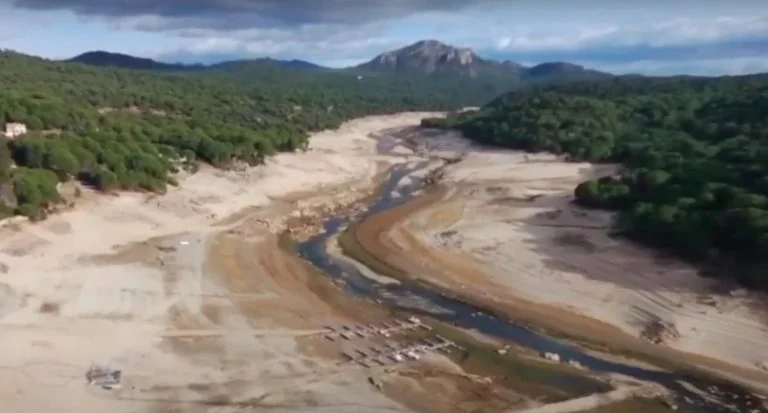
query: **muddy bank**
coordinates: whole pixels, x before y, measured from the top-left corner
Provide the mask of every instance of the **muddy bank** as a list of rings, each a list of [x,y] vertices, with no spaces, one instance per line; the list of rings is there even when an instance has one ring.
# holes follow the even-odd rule
[[[393,247],[391,240],[392,224],[400,221],[408,215],[413,215],[456,193],[455,189],[447,190],[425,190],[423,195],[404,202],[402,192],[397,202],[380,199],[371,206],[373,211],[361,222],[356,224],[340,238],[340,243],[346,251],[377,272],[411,284],[415,280],[420,280],[423,285],[473,304],[475,309],[486,309],[490,312],[544,327],[550,332],[588,342],[591,347],[614,352],[618,349],[622,356],[634,356],[685,371],[690,363],[703,362],[707,367],[716,366],[720,375],[740,375],[752,379],[753,371],[744,371],[714,360],[692,357],[681,359],[680,355],[690,355],[661,347],[654,346],[625,334],[615,327],[581,315],[568,313],[557,307],[544,305],[513,296],[512,302],[497,303],[502,300],[485,290],[475,290],[473,284],[465,282],[484,265],[470,255],[456,257],[456,251],[441,255],[437,260],[432,256],[437,252],[412,247],[404,248],[398,244]],[[394,292],[387,286],[386,297],[397,306],[415,311],[435,312],[437,306],[414,302],[413,294],[400,290]],[[319,252],[312,252],[303,256],[319,264],[324,271],[334,274],[342,273],[342,266],[323,256],[326,248],[318,248]],[[335,217],[325,222],[325,231],[332,234],[341,230],[347,225],[342,217]],[[361,283],[355,279],[358,285],[354,292],[358,294],[374,294],[377,287],[375,278]],[[444,275],[456,268],[468,270],[461,280],[447,279]],[[455,208],[443,208],[441,217],[435,221],[455,220]],[[411,299],[402,300],[403,296],[411,294]],[[429,299],[440,301],[432,294]],[[592,334],[584,334],[585,329]]]
[[[370,251],[365,248],[357,249],[364,254],[359,257],[366,265],[401,280],[401,284],[381,284],[370,278],[358,273],[354,268],[348,268],[328,254],[326,242],[346,225],[343,217],[334,217],[326,221],[324,226],[325,232],[300,245],[301,255],[333,278],[345,280],[345,288],[349,293],[365,297],[402,310],[427,314],[444,322],[455,323],[460,326],[503,338],[540,351],[556,352],[567,360],[571,360],[600,373],[617,373],[635,380],[658,383],[691,400],[690,407],[702,412],[716,411],[716,406],[708,406],[710,402],[697,396],[679,384],[678,380],[684,378],[703,385],[715,383],[719,386],[726,385],[716,380],[708,382],[687,377],[685,373],[674,374],[654,369],[648,369],[619,361],[610,361],[584,353],[576,348],[550,339],[518,325],[508,323],[506,317],[496,317],[484,311],[482,305],[465,304],[473,300],[460,301],[437,292],[441,290],[428,281],[417,283],[404,272],[402,267],[393,266],[391,260],[397,258],[390,255],[385,260],[377,257],[372,261]],[[360,223],[350,228],[348,234],[356,233],[381,217],[405,208],[413,208],[436,193],[426,190],[424,196],[404,201],[402,197],[392,198],[388,190],[384,192],[371,206],[373,211]],[[392,183],[400,180],[403,176],[395,174],[390,178]],[[342,244],[350,245],[348,237]],[[742,400],[749,399],[741,393]],[[353,237],[354,244],[359,245]],[[371,238],[376,239],[375,233]]]
[[[395,245],[388,236],[396,225],[408,217],[450,199],[452,192],[443,186],[417,197],[405,204],[372,216],[350,228],[342,237],[346,253],[366,263],[388,276],[407,281],[415,280],[435,290],[486,311],[556,337],[561,337],[599,351],[646,360],[654,364],[668,368],[688,370],[692,366],[698,366],[731,379],[744,379],[750,385],[765,383],[765,375],[758,371],[741,368],[720,361],[697,355],[678,351],[668,347],[653,345],[637,337],[630,336],[614,326],[576,313],[564,311],[562,307],[531,301],[502,286],[494,285],[482,276],[481,271],[487,265],[466,254],[427,249],[423,246],[414,235],[407,233],[397,233],[399,244]]]
[[[552,307],[612,326],[629,336],[646,336],[654,326],[666,326],[666,336],[659,337],[665,346],[757,371],[764,363],[763,343],[768,339],[768,296],[729,289],[713,280],[698,276],[696,269],[610,235],[612,214],[578,208],[572,204],[572,189],[582,180],[613,173],[616,167],[566,162],[552,155],[537,155],[475,147],[458,135],[409,132],[405,137],[419,143],[421,153],[460,153],[464,160],[444,168],[443,181],[450,192],[437,203],[410,211],[400,207],[402,212],[396,221],[382,215],[381,221],[392,220],[393,226],[384,232],[372,227],[380,244],[386,244],[388,251],[412,256],[417,277],[439,284],[453,283],[455,292],[480,296],[487,302],[502,301],[504,297]]]

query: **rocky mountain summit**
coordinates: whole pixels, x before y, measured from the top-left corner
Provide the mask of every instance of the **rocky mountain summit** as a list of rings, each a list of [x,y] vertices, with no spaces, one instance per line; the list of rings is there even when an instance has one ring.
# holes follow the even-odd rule
[[[356,67],[358,69],[373,71],[392,71],[419,72],[425,74],[447,74],[474,77],[492,76],[513,79],[522,82],[534,82],[538,80],[551,80],[562,77],[574,80],[585,78],[604,78],[612,76],[606,73],[591,70],[575,64],[564,62],[548,62],[529,67],[510,60],[499,61],[482,57],[469,48],[462,48],[449,45],[436,40],[423,40],[402,48],[382,53],[371,60]]]

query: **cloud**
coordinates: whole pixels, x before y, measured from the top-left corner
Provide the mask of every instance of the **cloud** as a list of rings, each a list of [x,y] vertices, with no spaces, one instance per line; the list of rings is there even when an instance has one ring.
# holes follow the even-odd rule
[[[709,76],[716,75],[740,75],[744,74],[768,72],[768,56],[746,57],[723,59],[686,59],[661,61],[657,60],[640,60],[623,63],[606,64],[605,62],[596,62],[584,61],[578,63],[590,67],[598,67],[603,70],[617,74],[639,73],[647,75],[677,75],[681,74]]]
[[[495,29],[484,32],[475,25],[452,25],[463,17],[454,15],[434,18],[435,25],[456,27],[444,41],[474,48],[481,56],[498,59],[507,59],[523,62],[567,61],[580,63],[586,66],[618,73],[676,74],[680,73],[703,74],[734,74],[758,72],[768,70],[768,65],[761,63],[768,60],[768,17],[702,19],[698,20],[673,20],[643,27],[596,26],[591,28],[560,28],[556,25],[549,25],[549,34],[539,36],[531,34],[516,35],[512,33],[494,40]],[[226,32],[219,32],[211,29],[178,31],[188,41],[176,50],[159,54],[158,57],[178,61],[215,61],[218,54],[225,53],[232,57],[268,55],[279,58],[300,58],[332,66],[338,66],[362,62],[385,50],[393,49],[427,36],[422,32],[411,38],[396,35],[383,23],[377,22],[340,29],[334,25],[306,25],[291,30],[282,28],[268,29],[249,29]],[[429,19],[421,19],[423,28]]]
[[[481,53],[489,57],[531,62],[559,60],[581,63],[587,66],[618,73],[673,74],[739,74],[760,72],[768,70],[768,16],[724,17],[693,19],[674,19],[650,25],[645,24],[604,26],[549,33],[543,37],[525,33],[499,38],[494,46],[485,48]]]
[[[748,41],[757,38],[768,39],[768,16],[734,18],[729,16],[711,19],[673,19],[650,25],[641,23],[633,25],[606,25],[545,34],[537,33],[532,34],[522,33],[516,35],[500,37],[497,42],[497,49],[501,51],[540,51],[555,50],[559,51],[576,50],[590,47],[643,46],[650,48],[699,45],[727,42]]]
[[[375,1],[339,0],[10,0],[14,7],[39,11],[66,10],[89,22],[103,22],[114,30],[159,33],[168,40],[149,45],[146,54],[159,59],[188,62],[213,60],[216,56],[247,57],[267,55],[278,58],[299,58],[333,64],[360,60],[362,56],[371,57],[388,48],[402,45],[402,40],[393,39],[385,33],[387,22],[419,15],[441,14],[446,15],[468,8],[488,5],[501,4],[503,0],[397,0]]]
[[[210,29],[187,29],[175,32],[179,39],[178,46],[171,48],[162,44],[151,54],[159,60],[190,63],[213,63],[217,61],[230,60],[246,57],[265,56],[282,59],[290,59],[297,58],[335,67],[344,66],[351,62],[355,64],[364,59],[369,59],[377,53],[400,46],[399,40],[382,34],[376,23],[340,30],[332,25],[306,25],[291,29],[276,28],[266,29],[246,29],[234,31],[222,32]]]
[[[375,1],[337,0],[11,0],[13,7],[35,10],[68,10],[80,15],[125,19],[137,29],[148,30],[160,30],[184,28],[209,28],[224,30],[260,27],[280,27],[310,24],[357,24],[409,16],[417,13],[436,12],[454,12],[470,6],[499,3],[501,0],[397,0]]]
[[[523,62],[570,61],[605,70],[621,72],[666,73],[687,70],[712,74],[764,70],[763,57],[768,58],[768,15],[755,14],[757,0],[734,0],[724,3],[713,0],[650,0],[638,5],[611,3],[606,0],[584,0],[577,6],[565,0],[389,0],[385,1],[363,0],[0,0],[26,10],[68,10],[86,21],[103,23],[123,33],[144,32],[158,37],[158,42],[145,42],[144,54],[161,60],[193,63],[262,56],[284,59],[297,58],[332,66],[350,65],[367,60],[380,53],[426,38],[435,38],[458,46],[474,48],[482,56]]]
[[[656,61],[671,62],[685,60],[726,60],[744,58],[768,58],[768,36],[739,39],[732,39],[726,38],[706,43],[697,43],[674,45],[653,45],[640,43],[632,44],[608,43],[565,48],[530,48],[514,50],[494,49],[486,49],[482,51],[485,55],[495,58],[510,58],[525,61],[539,61],[562,60],[570,61],[585,60],[600,62],[607,64],[618,64],[636,61]]]

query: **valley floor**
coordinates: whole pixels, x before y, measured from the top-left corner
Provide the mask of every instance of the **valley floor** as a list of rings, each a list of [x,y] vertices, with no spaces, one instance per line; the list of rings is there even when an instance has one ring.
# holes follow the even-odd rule
[[[370,138],[371,133],[414,125],[429,114],[415,113],[358,119],[337,130],[314,134],[308,152],[278,155],[261,167],[236,172],[205,168],[193,175],[180,177],[181,185],[162,196],[143,194],[98,195],[87,190],[76,200],[71,185],[64,194],[77,205],[36,224],[13,218],[0,224],[0,401],[13,412],[197,412],[266,409],[277,412],[450,411],[468,399],[475,407],[496,396],[521,409],[539,405],[467,375],[443,356],[394,373],[383,369],[375,373],[386,383],[382,392],[367,382],[372,371],[338,364],[338,350],[314,336],[326,325],[382,321],[386,310],[348,296],[282,248],[279,234],[290,227],[293,231],[337,205],[349,203],[370,192],[382,167],[406,160],[465,153],[466,159],[447,168],[443,182],[452,189],[443,198],[386,221],[379,232],[369,234],[396,259],[426,270],[418,273],[444,288],[500,308],[516,304],[521,316],[537,313],[543,326],[550,324],[549,315],[595,339],[610,326],[636,337],[647,321],[657,317],[676,324],[681,338],[668,346],[722,360],[710,365],[732,374],[768,381],[755,365],[766,357],[759,344],[768,342],[760,296],[747,294],[739,298],[712,292],[712,283],[696,276],[692,269],[607,236],[608,216],[575,208],[568,203],[573,186],[585,177],[610,171],[583,164],[568,164],[552,158],[476,149],[459,138],[409,129],[388,145]],[[85,372],[92,363],[111,363],[124,371],[123,388],[111,391],[85,385]],[[699,304],[698,296],[714,297],[718,306]]]
[[[411,273],[457,295],[494,308],[505,308],[512,319],[527,319],[535,326],[550,327],[576,338],[629,337],[623,344],[646,351],[677,349],[690,354],[696,362],[723,372],[728,371],[768,388],[768,353],[764,351],[768,336],[768,296],[751,293],[698,276],[694,268],[624,240],[609,235],[612,216],[608,213],[580,208],[572,203],[574,186],[587,179],[611,173],[616,167],[566,162],[554,156],[477,148],[459,136],[412,138],[418,152],[463,155],[463,160],[446,168],[441,184],[449,190],[433,201],[413,201],[424,206],[405,206],[378,219],[389,223],[371,223],[378,233],[365,235],[373,249],[380,248],[378,255],[409,269]],[[659,322],[672,326],[668,340],[660,347],[636,339]]]
[[[324,339],[314,336],[326,325],[379,320],[385,315],[371,305],[337,297],[342,293],[278,246],[278,233],[286,228],[287,219],[308,215],[313,205],[328,205],[365,194],[381,168],[375,141],[367,137],[370,132],[418,122],[423,113],[367,118],[347,123],[339,130],[316,133],[307,153],[281,154],[269,160],[266,166],[239,172],[205,169],[185,178],[165,196],[126,193],[105,197],[86,190],[73,207],[37,224],[15,218],[3,222],[0,231],[0,330],[0,399],[4,408],[17,413],[56,412],[178,412],[237,411],[258,408],[289,412],[412,411],[409,407],[371,386],[366,379],[372,372],[349,365],[338,366],[339,349],[329,348]],[[85,374],[91,364],[108,363],[123,370],[122,388],[110,391],[86,385]],[[414,386],[411,397],[425,398]]]

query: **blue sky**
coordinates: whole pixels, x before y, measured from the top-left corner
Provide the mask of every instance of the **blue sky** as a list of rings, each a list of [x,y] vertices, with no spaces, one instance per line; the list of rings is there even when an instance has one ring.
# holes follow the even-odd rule
[[[472,48],[481,56],[533,64],[545,61],[567,61],[616,73],[673,74],[737,74],[768,71],[768,4],[760,0],[733,0],[726,2],[710,0],[646,0],[620,6],[605,0],[506,0],[391,0],[366,3],[335,0],[0,0],[0,47],[51,58],[65,58],[90,50],[106,50],[170,61],[209,63],[224,60],[254,57],[297,58],[336,67],[360,63],[384,51],[397,48],[422,39],[435,39],[458,46]]]

